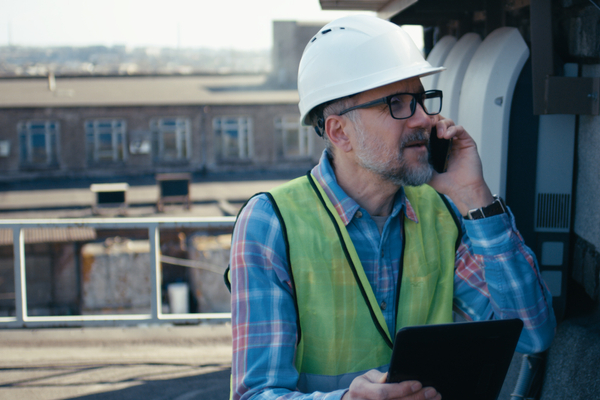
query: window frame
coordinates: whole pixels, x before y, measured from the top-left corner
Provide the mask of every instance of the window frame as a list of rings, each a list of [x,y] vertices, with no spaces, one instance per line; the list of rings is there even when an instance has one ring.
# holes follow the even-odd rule
[[[308,159],[312,157],[314,146],[314,136],[312,127],[307,127],[302,125],[299,115],[288,114],[284,114],[274,118],[274,124],[275,132],[281,139],[281,153],[284,159]],[[297,144],[298,154],[289,154],[291,153],[288,147],[288,136],[293,129],[297,131]]]
[[[254,126],[253,117],[246,115],[239,116],[225,115],[213,117],[212,121],[213,131],[217,145],[217,154],[219,160],[230,161],[236,160],[243,161],[251,161],[254,157]],[[222,133],[227,130],[231,131],[236,129],[236,144],[237,154],[232,156],[228,150],[230,141],[227,141],[228,137]],[[236,120],[235,124],[228,121],[223,126],[225,120]]]
[[[187,161],[191,159],[192,152],[191,145],[191,118],[178,116],[176,117],[164,117],[154,118],[150,120],[149,125],[151,134],[152,148],[152,152],[155,162],[163,163]],[[168,129],[163,129],[163,123],[169,120],[175,121],[175,134],[177,158],[165,157],[164,138],[164,133],[173,131]],[[183,123],[183,128],[180,130],[179,122]]]
[[[22,167],[44,167],[57,166],[60,154],[59,153],[60,146],[59,142],[60,130],[60,122],[57,120],[47,120],[33,119],[31,120],[22,120],[17,123],[18,142],[19,144],[19,162]],[[33,136],[43,134],[45,143],[44,145],[45,161],[39,162],[33,159],[34,148],[33,143]],[[39,128],[33,125],[44,125],[43,133],[32,131]],[[25,143],[25,155],[23,151],[23,143]]]
[[[89,163],[97,164],[98,163],[117,163],[126,161],[128,159],[127,136],[127,121],[123,118],[98,118],[96,119],[86,119],[84,123],[84,132],[86,139],[86,158]],[[105,124],[110,121],[111,150],[100,150],[100,135],[107,133],[100,124]],[[109,154],[112,153],[111,159],[105,158],[101,158],[101,154]],[[122,158],[119,157],[119,145],[121,148]],[[89,124],[92,124],[92,130],[89,130]],[[119,135],[122,137],[119,144]],[[90,143],[90,137],[94,138]],[[92,156],[90,159],[90,152]]]

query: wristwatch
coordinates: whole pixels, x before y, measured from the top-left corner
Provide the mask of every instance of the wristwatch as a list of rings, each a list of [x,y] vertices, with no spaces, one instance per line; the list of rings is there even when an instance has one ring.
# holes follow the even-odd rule
[[[470,220],[474,220],[486,218],[508,212],[507,211],[505,201],[501,197],[494,195],[494,201],[490,205],[480,208],[469,210],[467,214],[464,218]]]

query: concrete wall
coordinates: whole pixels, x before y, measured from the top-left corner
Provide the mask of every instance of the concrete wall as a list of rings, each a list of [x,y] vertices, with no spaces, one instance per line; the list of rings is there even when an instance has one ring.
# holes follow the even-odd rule
[[[273,21],[273,39],[272,62],[273,63],[272,80],[273,84],[282,88],[297,88],[297,81],[298,67],[304,49],[309,41],[325,23],[305,23],[294,21]]]
[[[113,240],[102,243],[94,243],[86,244],[82,249],[82,314],[115,313],[149,313],[151,305],[151,275],[152,271],[149,252],[150,246],[148,241],[133,241],[125,239],[121,241]]]
[[[76,313],[79,308],[79,293],[77,263],[75,259],[76,245],[72,243],[42,243],[38,244],[26,244],[25,249],[26,275],[26,284],[28,315],[33,316],[56,315],[70,315]],[[0,246],[0,316],[15,315],[14,285],[14,264],[12,246]]]
[[[7,316],[15,314],[15,300],[14,269],[14,262],[11,251],[10,255],[2,256],[0,258],[0,316]]]
[[[104,243],[90,243],[83,246],[81,254],[82,262],[81,296],[82,314],[115,313],[146,313],[150,312],[152,268],[150,262],[148,241],[115,237],[107,239]],[[169,284],[177,282],[187,283],[189,288],[189,312],[230,312],[230,294],[223,282],[223,274],[229,263],[230,234],[216,236],[201,234],[196,234],[187,238],[181,233],[179,239],[167,240],[165,235],[161,244],[161,254],[168,256],[196,261],[199,268],[178,266],[162,262],[162,286],[163,312],[172,312],[168,290]]]
[[[194,268],[189,268],[189,275],[193,292],[198,302],[198,312],[230,312],[231,308],[231,299],[230,294],[225,285],[223,279],[223,275],[229,263],[229,254],[231,239],[231,235],[208,236],[200,234],[189,237],[189,255],[190,259],[198,262],[206,269]]]
[[[576,245],[574,250],[573,277],[584,287],[587,294],[594,300],[598,300],[599,296],[600,270],[600,180],[599,168],[600,160],[600,116],[589,116],[581,115],[579,119],[579,124],[577,154],[577,181],[574,226],[574,232],[576,236]],[[600,65],[583,65],[582,74],[589,77],[600,77]]]
[[[76,251],[77,245],[69,243],[67,244],[57,244],[53,245],[54,249],[53,253],[54,255],[52,273],[52,280],[53,284],[52,293],[53,302],[56,308],[61,312],[66,313],[74,308],[79,302],[79,279],[78,263],[76,259],[78,255]]]
[[[600,10],[589,2],[582,3],[575,0],[562,0],[563,7],[567,8],[571,8],[562,20],[563,28],[565,35],[568,39],[568,51],[571,56],[583,58],[600,58]],[[575,9],[571,7],[575,3],[579,3],[579,7]]]

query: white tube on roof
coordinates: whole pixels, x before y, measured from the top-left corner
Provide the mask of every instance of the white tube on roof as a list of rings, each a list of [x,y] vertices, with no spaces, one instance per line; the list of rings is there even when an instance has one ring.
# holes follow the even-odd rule
[[[512,27],[502,27],[489,34],[478,48],[466,71],[460,95],[458,119],[477,144],[483,167],[484,178],[493,193],[505,197],[509,121],[512,98],[517,79],[530,53],[526,44],[518,30]]]
[[[461,89],[466,71],[476,51],[482,42],[480,36],[475,33],[467,33],[460,38],[457,43],[453,46],[444,63],[446,70],[439,75],[438,88],[443,91],[443,104],[442,115],[453,120],[457,125],[461,123],[458,119],[459,111],[459,102]]]
[[[433,67],[440,67],[444,65],[446,58],[457,41],[455,37],[448,35],[441,38],[436,44],[428,55],[427,60]],[[444,73],[444,71],[439,73],[427,76],[421,78],[421,81],[425,90],[437,89],[438,82],[440,75]]]

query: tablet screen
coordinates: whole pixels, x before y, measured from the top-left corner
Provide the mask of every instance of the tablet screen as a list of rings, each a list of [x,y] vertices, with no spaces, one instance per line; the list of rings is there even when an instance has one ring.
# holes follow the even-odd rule
[[[388,375],[388,382],[401,382],[407,380],[418,380],[425,386],[431,386],[439,392],[444,400],[496,400],[499,394],[514,353],[524,323],[518,319],[513,319],[406,327],[397,332]]]

